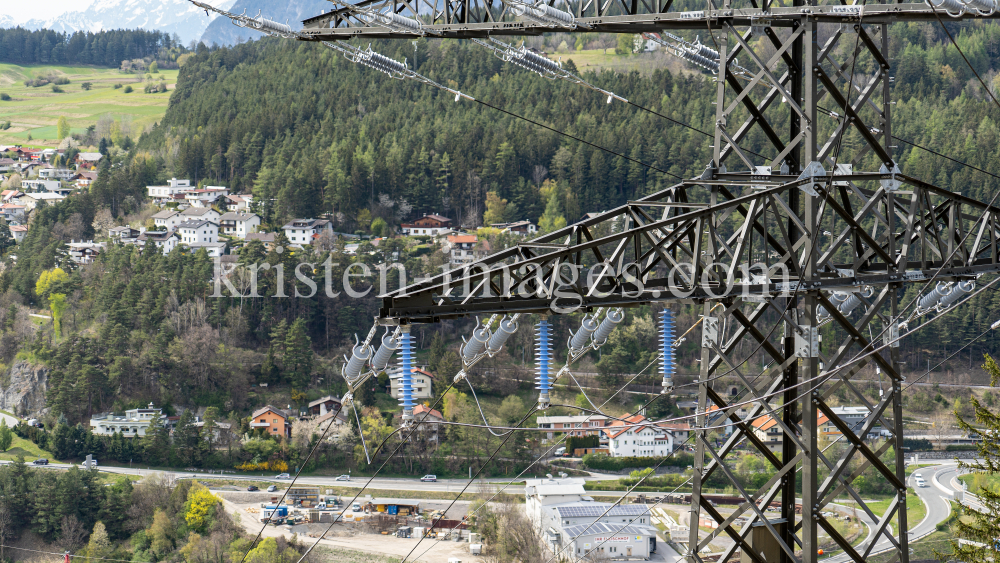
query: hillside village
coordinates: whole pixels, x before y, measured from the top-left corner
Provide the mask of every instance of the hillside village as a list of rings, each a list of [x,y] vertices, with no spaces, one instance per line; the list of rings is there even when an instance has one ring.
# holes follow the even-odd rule
[[[262,242],[269,249],[274,245],[277,233],[281,231],[292,249],[313,245],[327,250],[341,243],[346,254],[353,255],[363,240],[377,247],[383,238],[359,233],[336,232],[330,217],[296,218],[272,231],[266,230],[259,212],[262,203],[248,193],[232,194],[226,186],[194,185],[187,179],[170,178],[165,185],[147,185],[148,203],[157,210],[142,225],[116,225],[94,235],[97,240],[74,240],[68,243],[71,259],[78,264],[89,264],[108,244],[139,245],[153,244],[165,255],[179,247],[186,252],[205,250],[209,257],[216,258],[236,254],[244,243],[255,240]],[[0,213],[13,240],[19,244],[30,227],[31,214],[40,202],[55,203],[86,189],[96,180],[103,154],[73,151],[68,162],[65,149],[35,149],[18,146],[0,146],[0,181],[18,187],[6,189],[0,195]],[[462,267],[490,253],[490,244],[473,229],[467,229],[447,217],[436,214],[426,214],[408,223],[402,223],[394,237],[416,237],[433,242],[447,258],[446,264],[454,268]],[[538,233],[538,226],[527,220],[488,225],[494,231],[520,236],[533,236]]]

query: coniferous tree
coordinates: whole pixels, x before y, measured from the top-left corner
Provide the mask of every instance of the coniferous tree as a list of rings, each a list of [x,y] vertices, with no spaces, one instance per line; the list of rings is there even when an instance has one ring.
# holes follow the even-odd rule
[[[309,384],[312,371],[312,356],[311,343],[306,330],[305,320],[299,317],[292,324],[287,332],[283,362],[286,374],[290,383],[294,386],[301,388]]]
[[[954,525],[959,538],[975,542],[980,545],[960,543],[956,540],[951,541],[953,553],[947,557],[970,563],[1000,558],[1000,490],[985,485],[976,492],[983,510],[977,509],[966,503],[961,503],[960,516]],[[1000,473],[1000,414],[994,412],[983,405],[973,395],[972,400],[976,421],[982,428],[973,427],[970,421],[956,411],[956,419],[959,427],[966,433],[975,433],[982,436],[977,448],[977,460],[973,462],[958,461],[959,468],[968,470],[973,474],[995,475]],[[992,386],[1000,385],[1000,367],[992,357],[987,354],[983,368],[989,374]]]

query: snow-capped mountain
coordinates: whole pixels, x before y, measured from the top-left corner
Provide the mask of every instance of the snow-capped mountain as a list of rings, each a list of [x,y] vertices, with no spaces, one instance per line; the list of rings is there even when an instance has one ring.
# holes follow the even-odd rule
[[[96,0],[84,11],[67,12],[49,19],[33,19],[21,24],[26,29],[50,29],[62,32],[87,31],[97,32],[101,30],[142,28],[178,35],[184,43],[199,39],[212,21],[217,18],[217,13],[206,16],[205,11],[198,8],[186,0]],[[212,5],[224,9],[230,8],[236,0],[202,0]],[[10,27],[16,24],[12,20],[8,22],[0,15],[0,27]]]
[[[290,0],[286,2],[274,2],[270,0],[237,0],[229,10],[237,14],[245,11],[248,16],[256,16],[259,10],[263,17],[282,23],[286,22],[295,30],[300,29],[302,20],[318,15],[324,10],[330,11],[335,5],[326,0]],[[220,18],[210,23],[201,38],[208,46],[214,43],[221,45],[231,45],[237,43],[240,39],[245,40],[256,39],[262,37],[261,33],[233,25],[227,18]]]

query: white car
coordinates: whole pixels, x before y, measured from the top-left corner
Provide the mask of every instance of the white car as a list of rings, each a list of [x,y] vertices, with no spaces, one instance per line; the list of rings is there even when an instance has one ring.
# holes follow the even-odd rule
[[[336,478],[336,481],[350,481],[350,475],[348,475],[344,474],[346,475],[341,475]]]
[[[291,479],[291,478],[290,474],[286,473],[281,473],[274,478],[277,479]]]
[[[925,481],[919,474],[914,476],[915,478],[915,483],[916,487],[921,488],[922,488],[926,486]]]
[[[361,504],[358,502],[354,502],[351,508],[352,512],[361,512],[362,510]]]

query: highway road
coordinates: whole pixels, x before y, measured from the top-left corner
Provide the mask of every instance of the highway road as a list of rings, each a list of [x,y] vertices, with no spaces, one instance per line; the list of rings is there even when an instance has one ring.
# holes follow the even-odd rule
[[[950,483],[956,472],[956,463],[948,461],[935,466],[927,467],[914,471],[906,483],[926,505],[926,517],[920,522],[908,522],[909,528],[908,541],[913,542],[934,532],[937,525],[949,517],[951,510],[950,500],[955,490]],[[858,515],[868,529],[868,534],[864,541],[854,546],[857,551],[863,554],[872,541],[876,524],[864,513],[859,510]],[[877,540],[869,555],[887,551],[894,547],[883,533]],[[824,563],[840,563],[852,560],[846,553],[840,553],[834,556],[824,559]],[[916,475],[921,475],[925,482],[925,487],[916,487]]]
[[[368,489],[407,491],[415,491],[460,492],[468,483],[469,479],[440,479],[435,482],[422,482],[417,478],[389,478],[377,477],[368,485],[369,478],[360,476],[352,476],[350,481],[337,481],[335,476],[326,477],[304,476],[296,480],[295,484],[360,488],[366,485]],[[292,479],[277,479],[273,473],[254,476],[182,471],[167,471],[107,466],[99,466],[99,470],[106,473],[135,475],[144,477],[155,474],[169,475],[177,479],[218,479],[259,482],[264,481],[288,485]],[[622,476],[595,474],[584,478],[588,481],[617,479]],[[30,467],[44,467],[56,469],[68,469],[71,464],[51,463],[46,466],[33,466],[30,459],[26,461]],[[510,494],[524,494],[524,486],[515,484],[503,489]],[[492,478],[485,481],[499,488],[508,483],[511,479]],[[473,493],[478,486],[474,484],[467,489]],[[622,493],[608,492],[607,495],[621,495]],[[0,460],[0,464],[12,463]]]

